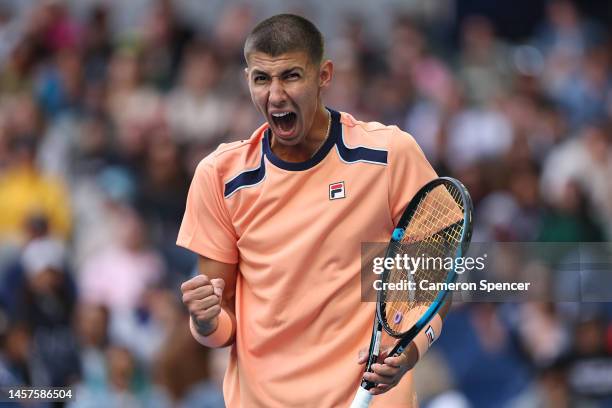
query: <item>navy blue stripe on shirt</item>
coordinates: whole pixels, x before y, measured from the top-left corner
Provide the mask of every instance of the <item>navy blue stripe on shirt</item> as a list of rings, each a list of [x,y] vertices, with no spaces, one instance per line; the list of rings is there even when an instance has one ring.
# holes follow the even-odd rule
[[[347,163],[365,162],[368,163],[386,165],[388,153],[386,150],[380,150],[361,146],[350,148],[344,143],[344,138],[343,133],[337,141],[336,145],[338,154],[343,161]]]
[[[225,183],[224,190],[224,197],[228,198],[237,191],[243,188],[250,187],[254,186],[260,183],[265,177],[265,172],[264,155],[262,154],[260,162],[259,167],[249,170],[244,171]]]

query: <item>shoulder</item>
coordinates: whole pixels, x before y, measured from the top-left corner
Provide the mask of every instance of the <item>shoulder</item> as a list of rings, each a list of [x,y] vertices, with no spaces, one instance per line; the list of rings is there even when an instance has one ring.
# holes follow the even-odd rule
[[[408,133],[393,125],[386,125],[379,122],[366,122],[355,119],[352,115],[343,112],[341,115],[341,121],[344,126],[343,131],[343,141],[348,145],[356,145],[382,149],[392,152],[398,150],[415,149],[420,150],[414,138]]]
[[[222,185],[236,175],[248,170],[256,168],[260,165],[262,154],[262,142],[263,132],[267,129],[267,125],[262,125],[247,139],[233,142],[220,144],[217,149],[201,160],[196,169],[196,176],[203,173],[214,176]]]

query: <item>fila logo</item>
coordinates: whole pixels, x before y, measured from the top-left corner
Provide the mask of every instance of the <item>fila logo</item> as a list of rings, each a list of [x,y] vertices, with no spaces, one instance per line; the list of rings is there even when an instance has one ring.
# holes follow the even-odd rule
[[[433,326],[428,326],[428,327],[425,333],[427,337],[429,346],[431,346],[434,342],[436,340],[435,333],[432,327]]]
[[[344,181],[339,182],[333,183],[329,185],[329,200],[332,200],[345,198],[345,186]]]

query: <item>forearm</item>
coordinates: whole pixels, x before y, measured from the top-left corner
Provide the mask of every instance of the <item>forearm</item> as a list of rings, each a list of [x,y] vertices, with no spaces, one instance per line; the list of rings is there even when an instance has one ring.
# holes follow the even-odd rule
[[[438,312],[438,313],[443,321],[444,321],[452,305],[452,294],[449,294]]]
[[[417,359],[422,358],[431,346],[438,338],[441,334],[443,323],[450,309],[452,301],[449,295],[438,312],[413,341],[418,354]]]
[[[203,304],[197,301],[193,302],[190,312],[190,329],[193,336],[198,342],[208,347],[216,348],[229,346],[234,342],[236,329],[235,304],[236,265],[223,263],[204,257],[200,257],[198,265],[200,274],[204,278],[192,278],[209,280],[214,287],[213,291],[215,302]],[[201,295],[200,291],[195,293]]]

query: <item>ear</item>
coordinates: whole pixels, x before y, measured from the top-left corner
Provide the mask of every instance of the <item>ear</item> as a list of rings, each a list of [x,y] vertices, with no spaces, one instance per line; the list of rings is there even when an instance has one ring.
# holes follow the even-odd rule
[[[321,65],[320,69],[319,78],[319,87],[324,88],[328,86],[331,81],[333,74],[333,64],[331,60],[325,60]]]
[[[244,70],[245,80],[246,78],[247,82],[248,84],[249,74],[249,68],[247,67],[245,67]]]

